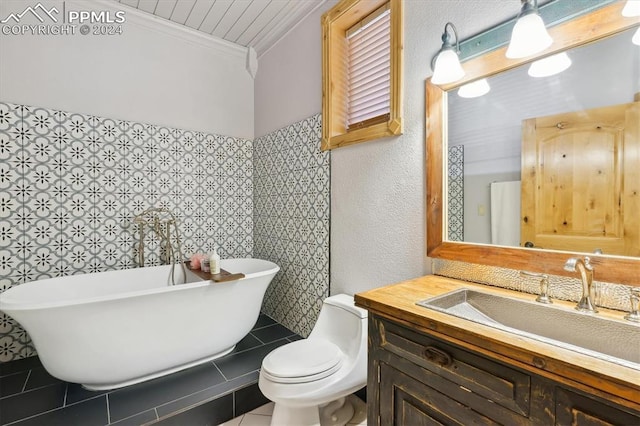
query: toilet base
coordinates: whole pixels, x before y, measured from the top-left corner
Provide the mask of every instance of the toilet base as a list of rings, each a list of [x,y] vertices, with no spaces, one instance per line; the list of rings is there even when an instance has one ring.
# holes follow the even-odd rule
[[[355,410],[352,403],[347,399],[343,397],[318,407],[319,406],[301,407],[292,407],[276,403],[273,412],[271,422],[271,426],[297,425],[298,426],[345,426],[353,416]]]
[[[351,420],[355,411],[353,404],[346,398],[344,397],[331,402],[319,408],[320,426],[342,426]]]

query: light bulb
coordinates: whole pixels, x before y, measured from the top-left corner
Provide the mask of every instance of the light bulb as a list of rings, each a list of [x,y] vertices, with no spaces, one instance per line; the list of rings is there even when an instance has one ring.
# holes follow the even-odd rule
[[[625,5],[622,11],[622,16],[627,17],[631,17],[640,16],[640,0],[628,0]]]
[[[511,39],[506,53],[506,57],[511,58],[520,58],[527,57],[542,51],[551,45],[553,40],[548,33],[541,17],[537,13],[533,12],[519,18],[516,23],[513,29]]]
[[[446,49],[439,53],[435,60],[434,71],[431,81],[434,84],[445,84],[454,82],[461,79],[465,74],[465,73],[460,63],[458,55],[453,49]]]
[[[481,79],[474,82],[466,84],[460,87],[457,92],[460,97],[467,98],[472,98],[479,97],[484,95],[490,91],[490,87],[486,79]]]
[[[528,71],[528,74],[533,77],[545,77],[557,74],[569,68],[572,62],[566,52],[562,52],[536,61],[531,64]]]

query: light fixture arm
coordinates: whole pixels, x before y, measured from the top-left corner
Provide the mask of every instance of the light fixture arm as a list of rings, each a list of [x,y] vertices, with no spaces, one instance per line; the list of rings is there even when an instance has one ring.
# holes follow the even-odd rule
[[[451,42],[451,36],[447,29],[449,26],[455,36],[456,41],[455,48],[456,53],[460,53],[459,44],[459,39],[456,28],[453,23],[449,22],[445,25],[443,34],[441,38],[443,43],[441,50],[442,50],[454,47]]]
[[[537,13],[538,9],[538,1],[536,0],[521,0],[521,6],[522,4],[521,10],[518,16],[518,18],[525,16],[532,13]]]

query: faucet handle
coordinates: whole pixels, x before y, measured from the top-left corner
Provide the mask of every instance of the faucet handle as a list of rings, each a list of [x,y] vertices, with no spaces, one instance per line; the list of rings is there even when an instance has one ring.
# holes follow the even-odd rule
[[[540,293],[535,300],[540,303],[549,304],[553,303],[551,299],[548,294],[549,288],[548,274],[542,274],[525,271],[520,271],[520,276],[525,276],[539,278],[540,280]]]
[[[631,306],[630,311],[624,318],[629,321],[636,322],[640,322],[640,288],[636,287],[630,287],[630,302]]]

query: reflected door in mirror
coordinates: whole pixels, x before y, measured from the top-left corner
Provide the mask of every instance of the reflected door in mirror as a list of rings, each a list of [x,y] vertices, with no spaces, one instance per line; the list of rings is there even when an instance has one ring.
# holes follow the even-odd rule
[[[630,103],[524,120],[522,150],[521,246],[530,243],[539,248],[591,252],[600,248],[604,253],[640,257],[640,149],[640,102]]]

